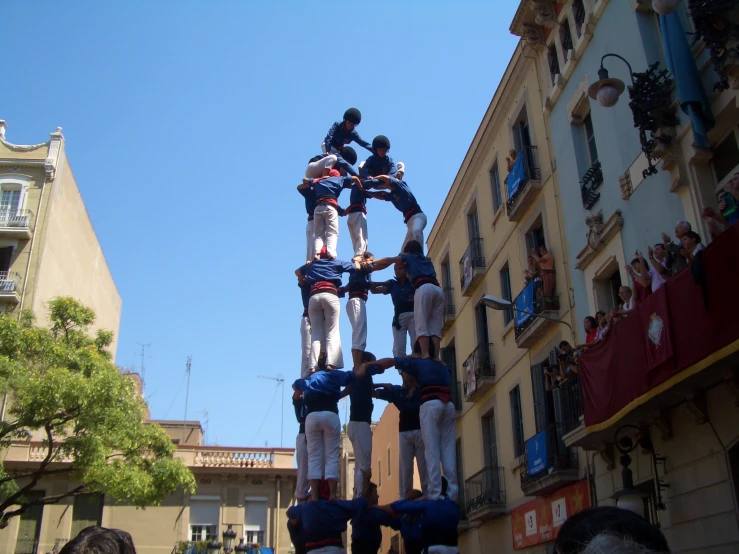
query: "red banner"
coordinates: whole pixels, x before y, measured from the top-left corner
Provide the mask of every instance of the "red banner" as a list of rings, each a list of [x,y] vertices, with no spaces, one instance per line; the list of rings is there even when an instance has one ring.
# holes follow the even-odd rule
[[[587,481],[580,481],[554,492],[548,496],[534,500],[512,510],[511,517],[514,549],[519,549],[553,540],[556,536],[559,528],[568,517],[590,507]]]
[[[739,249],[739,224],[735,224],[723,233],[697,257],[693,263],[666,283],[660,290],[637,307],[634,314],[619,322],[612,327],[606,340],[580,355],[580,377],[583,389],[583,404],[585,425],[589,426],[606,421],[633,401],[680,372],[739,339],[739,297],[736,293],[736,284],[739,273],[739,256],[734,255]],[[650,331],[653,313],[662,320],[662,333],[655,327]],[[660,336],[660,347],[656,347],[649,335]]]

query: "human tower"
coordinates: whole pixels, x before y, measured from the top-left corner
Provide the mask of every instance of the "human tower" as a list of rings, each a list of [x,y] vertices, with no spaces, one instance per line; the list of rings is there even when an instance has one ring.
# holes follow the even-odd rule
[[[400,529],[409,552],[426,548],[428,552],[456,552],[457,492],[454,410],[451,398],[449,369],[438,358],[445,300],[431,260],[423,254],[424,229],[428,221],[405,179],[405,166],[389,157],[390,141],[385,135],[376,136],[370,145],[356,131],[362,114],[353,107],[345,112],[343,120],[332,125],[322,144],[322,153],[310,159],[298,192],[303,196],[307,213],[305,263],[296,272],[303,302],[301,325],[301,376],[293,384],[293,402],[300,430],[296,440],[298,475],[294,506],[287,511],[293,543],[315,553],[344,552],[341,535],[352,518],[352,553],[377,552],[381,539],[380,524]],[[373,397],[393,403],[399,410],[400,501],[379,507],[376,488],[371,480]],[[388,200],[402,215],[407,230],[398,255],[376,259],[368,249],[367,199]],[[368,293],[390,295],[394,306],[392,357],[378,359],[366,350]],[[355,467],[352,502],[337,501],[341,431],[337,402],[347,395],[350,399],[350,419],[346,431],[354,449]],[[346,310],[352,328],[351,369],[345,370],[339,327],[340,298],[346,298]],[[339,218],[345,215],[354,255],[348,262],[337,259]],[[374,383],[373,377],[395,366],[403,378],[403,386]],[[395,279],[372,281],[372,274],[394,265]],[[355,169],[357,157],[352,141],[370,151],[370,156]],[[413,491],[414,458],[418,465],[423,491]],[[340,195],[346,189],[350,190],[348,207],[339,206]],[[405,352],[409,334],[413,354]]]

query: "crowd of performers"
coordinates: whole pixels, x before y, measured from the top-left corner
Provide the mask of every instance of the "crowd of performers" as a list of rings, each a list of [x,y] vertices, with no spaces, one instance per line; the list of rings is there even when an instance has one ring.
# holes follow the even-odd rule
[[[322,145],[322,153],[311,159],[298,190],[304,198],[308,219],[306,230],[306,263],[296,270],[304,304],[301,322],[302,374],[293,384],[293,402],[300,429],[296,442],[298,473],[295,503],[288,511],[288,527],[296,553],[333,554],[345,551],[342,536],[352,520],[352,554],[377,553],[382,540],[381,525],[399,530],[407,553],[457,554],[457,526],[460,518],[455,445],[455,409],[451,399],[450,370],[438,359],[445,301],[431,260],[424,255],[424,230],[427,220],[405,179],[404,163],[395,163],[389,155],[390,141],[380,134],[369,144],[355,131],[361,120],[359,109],[347,109],[341,122],[333,124]],[[388,401],[399,410],[399,498],[380,506],[377,487],[371,480],[373,397]],[[368,250],[367,199],[388,200],[402,214],[407,230],[398,255],[376,259]],[[366,304],[370,293],[390,295],[394,306],[392,357],[378,359],[366,350],[367,334]],[[349,395],[350,415],[346,431],[354,449],[355,473],[352,501],[337,499],[341,431],[338,402]],[[351,370],[345,370],[339,330],[340,298],[346,298],[346,309],[352,329]],[[350,262],[336,259],[340,216],[346,216],[354,254]],[[374,382],[374,377],[395,366],[402,376],[402,386]],[[372,273],[394,266],[395,278],[382,282],[372,280]],[[352,141],[372,152],[355,170],[357,157]],[[418,466],[423,490],[413,490],[414,459]],[[338,201],[343,190],[350,189],[349,206],[341,209]],[[408,335],[413,352],[406,354]]]

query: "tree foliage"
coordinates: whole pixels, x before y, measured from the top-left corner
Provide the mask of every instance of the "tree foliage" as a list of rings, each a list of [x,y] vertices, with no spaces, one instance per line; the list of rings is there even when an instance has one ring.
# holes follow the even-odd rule
[[[87,493],[103,493],[115,499],[142,507],[158,504],[167,495],[182,487],[190,493],[195,489],[195,478],[182,461],[173,458],[174,444],[160,427],[145,423],[146,405],[134,389],[133,379],[119,372],[106,348],[112,343],[113,333],[101,330],[92,337],[88,329],[96,319],[93,311],[72,298],[60,297],[49,302],[51,326],[47,328],[36,326],[33,314],[26,310],[19,315],[0,314],[0,393],[6,396],[6,411],[4,421],[0,422],[0,452],[16,441],[28,441],[34,433],[42,432],[44,459],[34,466],[9,472],[6,467],[0,468],[0,528],[7,526],[9,519],[23,512],[32,504],[47,504],[57,502],[64,497]],[[64,494],[30,500],[27,495],[45,476],[68,475],[82,484]]]

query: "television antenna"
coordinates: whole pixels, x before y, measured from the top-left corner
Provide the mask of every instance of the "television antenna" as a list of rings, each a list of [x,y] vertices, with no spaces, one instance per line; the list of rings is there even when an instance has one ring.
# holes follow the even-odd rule
[[[284,378],[278,377],[267,376],[259,375],[258,378],[268,380],[276,381],[278,384],[278,386],[282,386],[282,398],[281,421],[281,434],[280,447],[283,448],[283,440],[284,418]]]

